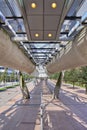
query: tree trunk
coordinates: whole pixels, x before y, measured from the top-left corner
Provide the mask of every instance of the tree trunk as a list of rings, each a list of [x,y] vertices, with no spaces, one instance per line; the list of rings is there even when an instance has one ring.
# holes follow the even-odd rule
[[[85,84],[85,92],[87,95],[87,84]]]
[[[57,98],[58,99],[59,98],[59,94],[61,86],[62,80],[63,75],[61,71],[60,74],[55,87],[54,90],[54,99]]]
[[[73,90],[75,87],[74,85],[75,85],[73,81]]]
[[[24,80],[23,76],[21,72],[19,72],[20,78],[20,87],[23,95],[23,99],[29,99],[30,97],[29,92]]]

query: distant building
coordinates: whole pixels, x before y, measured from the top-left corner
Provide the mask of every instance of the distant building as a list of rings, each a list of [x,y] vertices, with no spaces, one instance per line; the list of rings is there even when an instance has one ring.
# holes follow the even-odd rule
[[[18,73],[18,71],[16,70],[14,70],[10,68],[8,68],[7,71],[8,74],[12,74],[14,71],[14,73]],[[1,66],[0,67],[0,72],[4,73],[3,72],[5,71],[5,67]]]

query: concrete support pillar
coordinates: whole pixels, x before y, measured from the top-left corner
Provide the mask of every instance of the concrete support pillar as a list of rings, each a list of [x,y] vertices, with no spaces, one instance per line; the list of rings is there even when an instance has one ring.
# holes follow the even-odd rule
[[[23,99],[29,99],[30,97],[28,89],[24,80],[23,76],[21,72],[19,72],[20,82],[20,87],[23,95]]]
[[[63,75],[62,72],[60,72],[56,85],[54,89],[54,93],[53,97],[54,99],[57,98],[58,99],[59,98],[59,94],[61,86],[62,80]]]

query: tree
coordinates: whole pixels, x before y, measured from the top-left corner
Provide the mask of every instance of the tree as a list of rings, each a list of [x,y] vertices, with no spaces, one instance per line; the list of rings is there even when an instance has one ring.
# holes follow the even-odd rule
[[[0,72],[0,83],[2,80],[2,72]]]
[[[8,74],[7,72],[8,68],[5,68],[5,70],[1,75],[1,82],[7,83],[6,82]]]
[[[59,75],[59,73],[54,73],[56,74],[52,74],[50,77],[50,79],[54,79],[57,80]]]
[[[65,82],[69,82],[73,84],[73,90],[74,88],[75,82],[78,82],[79,70],[80,69],[71,69],[73,70],[66,71],[64,77]]]
[[[23,77],[25,81],[28,81],[30,78],[29,74],[23,73]]]
[[[15,75],[14,71],[13,71],[10,76],[11,80],[11,82],[15,81]]]
[[[81,78],[80,76],[81,81],[85,84],[86,95],[87,93],[87,66],[85,67],[81,67]]]

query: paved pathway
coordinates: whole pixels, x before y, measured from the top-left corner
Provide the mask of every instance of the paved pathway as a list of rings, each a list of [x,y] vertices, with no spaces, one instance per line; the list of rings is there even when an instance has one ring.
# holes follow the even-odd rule
[[[62,87],[60,94],[60,98],[58,102],[58,100],[54,100],[50,101],[47,107],[46,107],[49,119],[50,120],[49,123],[51,126],[50,130],[52,129],[53,130],[68,130],[66,129],[71,130],[87,130],[87,95],[85,94],[85,90],[82,88],[75,87],[75,89],[71,89],[73,88],[69,85],[63,84]],[[54,87],[53,83],[52,85],[51,83],[51,89],[53,85],[53,87]]]
[[[44,106],[43,123],[44,129],[42,130],[87,130],[87,100],[86,96],[84,93],[83,95],[77,95],[76,93],[77,89],[73,90],[73,92],[71,88],[67,88],[67,87],[65,84],[62,88],[60,95],[60,99],[58,100],[53,100],[50,91],[47,87],[46,83],[44,82],[39,82],[37,86],[35,88],[31,83],[31,99],[29,100],[23,101],[20,94],[16,95],[12,100],[8,101],[7,104],[1,107],[0,108],[0,113],[1,111],[0,118],[0,130],[41,130],[41,126],[40,105],[42,101]],[[42,98],[41,97],[41,92],[42,94]],[[75,94],[74,92],[75,90]]]
[[[18,94],[13,98],[9,101],[3,106],[0,109],[0,130],[28,130],[41,129],[39,128],[40,126],[40,118],[39,120],[40,113],[40,109],[39,111],[40,107],[41,99],[41,93],[42,89],[41,87],[42,83],[39,83],[38,86],[34,87],[33,84],[29,83],[31,84],[27,84],[30,86],[29,89],[31,91],[30,96],[31,94],[31,99],[29,100],[24,100],[26,101],[22,100],[22,98],[21,93]]]

